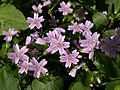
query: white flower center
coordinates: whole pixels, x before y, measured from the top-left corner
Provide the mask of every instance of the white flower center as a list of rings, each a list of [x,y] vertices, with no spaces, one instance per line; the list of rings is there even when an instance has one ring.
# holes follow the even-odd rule
[[[84,25],[84,30],[88,30],[89,29],[85,26]]]
[[[62,47],[62,44],[60,43],[59,42],[57,46],[59,47]]]
[[[69,55],[68,60],[72,60],[72,57],[70,56]]]
[[[40,66],[38,65],[36,65],[36,69],[40,70]]]
[[[66,7],[62,10],[67,11],[68,11],[68,9]]]
[[[16,55],[19,57],[20,57],[20,53],[18,51]]]
[[[74,27],[75,30],[78,30],[78,26],[76,24]]]
[[[36,18],[34,21],[34,24],[37,24],[38,22],[38,20]]]

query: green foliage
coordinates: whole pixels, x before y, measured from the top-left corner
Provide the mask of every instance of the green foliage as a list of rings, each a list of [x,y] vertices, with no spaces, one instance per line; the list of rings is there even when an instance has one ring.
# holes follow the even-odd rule
[[[120,90],[120,80],[115,80],[117,81],[112,81],[107,83],[106,85],[106,89],[104,90]]]
[[[106,4],[108,4],[109,5],[108,10],[109,15],[112,11],[112,8],[114,8],[114,13],[117,13],[119,11],[120,7],[120,0],[106,0]]]
[[[32,89],[35,90],[46,90],[45,84],[40,81],[39,81],[36,79],[35,78],[32,82]]]
[[[105,32],[104,34],[109,37],[116,35],[116,31],[114,29],[110,29],[106,31]]]
[[[39,81],[36,79],[35,78],[32,82],[32,83],[31,87],[30,84],[27,88],[27,90],[31,90],[32,87],[32,90],[63,90],[63,84],[64,86],[63,78],[58,76],[55,77],[49,77],[49,79],[48,80],[44,80],[44,83],[40,81]]]
[[[58,76],[54,77],[50,77],[50,80],[46,82],[45,83],[47,90],[63,90],[64,88],[64,82],[62,77]]]
[[[85,87],[80,81],[78,82],[74,82],[76,83],[72,84],[71,88],[68,90],[91,90],[91,88],[89,87]]]
[[[101,26],[102,25],[106,26],[108,24],[108,20],[105,14],[101,13],[102,12],[98,12],[94,14],[93,17],[93,21],[97,27]]]
[[[17,30],[17,31],[22,30],[24,30],[28,28],[28,25],[24,16],[21,11],[20,11],[17,9],[11,4],[5,4],[5,3],[1,5],[0,8],[0,21],[1,25],[0,32],[0,36],[2,33],[2,31],[8,31],[9,28],[13,28]]]
[[[108,56],[101,53],[97,54],[97,55],[99,62],[101,65],[102,70],[104,71],[106,75],[112,77],[113,78],[120,77],[120,70],[117,64],[115,64],[115,61],[114,61],[108,57]],[[111,71],[112,71],[112,72],[111,73]],[[113,72],[114,72],[114,73],[113,74]]]
[[[115,29],[116,27],[117,29],[120,24],[120,0],[100,0],[100,4],[98,4],[98,0],[68,0],[71,4],[71,8],[73,9],[73,13],[65,16],[62,15],[62,12],[59,12],[58,9],[60,5],[61,0],[51,0],[53,1],[50,5],[42,7],[43,13],[39,14],[39,16],[43,16],[45,20],[42,24],[41,22],[42,26],[39,30],[35,27],[33,30],[28,29],[28,24],[26,21],[26,17],[33,17],[32,6],[34,5],[43,4],[43,0],[36,0],[36,2],[33,2],[33,0],[1,0],[0,3],[0,39],[1,44],[0,51],[0,90],[120,90],[120,54],[118,51],[117,54],[117,58],[115,59],[109,58],[109,57],[108,53],[104,53],[99,49],[94,49],[95,53],[94,57],[90,61],[88,58],[88,54],[81,53],[82,49],[82,47],[80,47],[79,40],[85,39],[83,35],[79,33],[75,33],[73,36],[72,31],[68,31],[68,25],[70,25],[74,22],[77,22],[79,24],[83,23],[84,24],[86,20],[93,21],[94,25],[92,28],[92,33],[97,32],[100,34],[100,43],[103,43],[102,42],[106,36],[109,37],[117,35]],[[25,42],[27,36],[29,36],[36,31],[37,32],[38,32],[40,38],[42,38],[46,37],[46,33],[53,30],[53,29],[57,27],[65,28],[66,32],[62,34],[65,35],[65,40],[66,42],[70,42],[70,48],[65,50],[69,52],[75,49],[82,55],[82,59],[79,59],[79,61],[77,65],[79,65],[84,62],[85,64],[84,66],[77,70],[76,75],[76,77],[72,77],[68,74],[76,65],[72,64],[70,68],[65,68],[65,63],[61,63],[59,56],[60,58],[59,52],[54,53],[56,54],[51,54],[45,50],[51,45],[48,43],[43,44],[45,45],[40,45],[35,43],[36,40],[32,38],[33,42],[31,44],[27,45],[26,46],[29,50],[25,54],[30,57],[29,58],[28,62],[30,62],[32,57],[35,57],[38,61],[39,62],[43,59],[45,58],[48,62],[46,66],[44,67],[48,69],[48,74],[41,74],[40,78],[34,79],[33,74],[33,72],[28,72],[27,74],[23,73],[24,74],[18,74],[19,67],[10,60],[9,60],[7,56],[8,52],[12,52],[13,50],[12,46],[16,44],[18,44],[22,49],[22,46],[25,46]],[[18,35],[14,36],[11,42],[6,42],[3,40],[4,36],[2,36],[2,31],[8,31],[9,28],[13,28],[18,31]],[[53,17],[51,16],[55,16],[55,20],[52,20],[54,24],[56,19],[60,22],[56,24],[58,26],[51,26],[52,21],[50,21]],[[106,15],[101,12],[105,11],[109,14],[107,15]],[[77,41],[73,43],[74,39],[75,40]],[[100,79],[100,82],[98,82],[98,79]],[[94,85],[91,88],[90,85]],[[67,3],[67,1],[64,2]],[[79,21],[78,19],[79,16]]]
[[[18,90],[18,80],[17,79],[13,77],[13,71],[11,71],[11,69],[9,67],[5,66],[6,67],[2,67],[0,70],[0,90]]]
[[[94,71],[95,72],[88,72],[84,73],[82,78],[81,81],[85,86],[89,86],[90,84],[94,82],[96,74],[98,73]]]

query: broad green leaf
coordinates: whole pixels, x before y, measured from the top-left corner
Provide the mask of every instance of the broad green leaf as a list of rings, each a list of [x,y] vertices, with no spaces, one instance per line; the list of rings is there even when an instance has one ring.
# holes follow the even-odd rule
[[[8,3],[13,3],[14,0],[1,0],[1,2],[7,3],[10,2]]]
[[[94,21],[95,25],[99,27],[99,26],[104,25],[104,26],[108,24],[108,20],[105,14],[101,13],[102,12],[98,12],[94,14],[92,18],[93,18],[93,23]]]
[[[116,35],[116,31],[114,29],[110,29],[106,31],[105,30],[105,35],[109,37],[114,36]]]
[[[10,45],[7,41],[5,44],[4,42],[1,49],[0,50],[0,54],[1,52],[0,56],[3,58],[5,58],[7,53],[7,49],[11,46]],[[11,48],[10,47],[10,49],[11,49]]]
[[[47,90],[64,90],[64,85],[63,78],[59,76],[55,76],[57,77],[50,77],[50,81],[48,81],[45,83]]]
[[[108,82],[106,85],[106,86],[105,90],[120,90],[120,80],[115,80],[117,81]]]
[[[115,86],[114,90],[120,90],[120,85],[116,85],[118,86]]]
[[[31,85],[28,85],[27,88],[27,90],[32,90],[31,87]]]
[[[7,67],[4,67],[0,69],[0,90],[18,90],[17,79],[13,77],[13,74],[11,70]]]
[[[86,72],[84,73],[82,78],[81,81],[85,86],[89,86],[90,84],[94,82],[94,78],[97,74],[97,72],[93,71],[95,72]]]
[[[89,87],[85,87],[81,82],[77,82],[72,85],[74,86],[70,86],[72,87],[68,90],[91,90],[91,88]]]
[[[16,7],[11,4],[5,4],[5,3],[1,5],[0,8],[0,24],[1,22],[0,36],[2,33],[2,31],[8,31],[9,28],[14,28],[14,29],[19,31],[20,30],[24,30],[28,28],[28,25],[24,16],[22,13],[22,12],[15,8]]]
[[[116,62],[112,60],[114,59],[110,59],[107,55],[101,53],[97,53],[97,59],[100,63],[102,69],[105,73],[106,75],[111,77],[114,78],[119,77],[120,75],[120,70],[118,66],[118,64],[114,63]],[[112,71],[111,72],[111,70],[112,70]],[[114,72],[114,73],[113,74],[113,72]]]
[[[110,5],[109,6],[108,8],[109,10],[109,14],[110,14],[112,10],[112,6],[114,6],[114,13],[117,13],[119,11],[120,7],[120,0],[106,0],[106,4]]]
[[[32,82],[32,90],[47,90],[45,84],[40,81],[39,81],[36,79],[35,78]]]

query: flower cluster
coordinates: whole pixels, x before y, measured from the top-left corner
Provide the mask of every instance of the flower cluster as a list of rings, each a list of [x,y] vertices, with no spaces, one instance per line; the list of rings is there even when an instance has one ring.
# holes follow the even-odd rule
[[[17,33],[18,32],[13,30],[15,29],[9,28],[8,33],[7,31],[3,31],[3,33],[2,34],[6,36],[4,39],[5,41],[9,41],[8,42],[12,40],[12,36],[16,35]]]
[[[14,63],[17,64],[18,67],[20,68],[19,73],[21,74],[25,72],[27,75],[28,70],[34,71],[34,77],[35,77],[39,78],[41,73],[44,74],[47,72],[47,69],[43,67],[47,64],[47,61],[45,59],[41,60],[38,64],[38,61],[33,57],[31,61],[29,63],[29,58],[25,53],[29,52],[28,51],[28,47],[27,49],[26,46],[25,46],[20,49],[19,50],[19,45],[17,44],[13,46],[14,52],[9,52],[8,54],[8,58],[13,60]]]
[[[25,72],[27,75],[28,70],[30,71],[34,71],[34,77],[40,78],[41,73],[44,74],[49,71],[45,68],[44,67],[47,63],[48,62],[44,59],[42,59],[39,63],[38,60],[40,59],[36,60],[36,58],[40,58],[38,56],[34,57],[33,55],[31,60],[29,56],[27,56],[27,52],[29,51],[28,46],[35,42],[35,44],[46,45],[47,47],[45,51],[42,53],[46,52],[48,54],[55,54],[59,55],[59,62],[63,63],[64,64],[65,62],[65,68],[74,68],[68,73],[73,77],[75,77],[77,70],[84,67],[85,63],[80,59],[84,56],[82,56],[82,53],[86,53],[89,54],[89,59],[92,59],[94,55],[94,51],[95,49],[99,49],[100,42],[99,39],[100,34],[99,34],[96,32],[92,33],[91,28],[93,27],[93,23],[90,21],[86,20],[85,23],[77,22],[77,20],[74,24],[74,22],[70,25],[66,26],[68,27],[67,30],[63,28],[59,27],[51,28],[54,30],[46,32],[46,34],[42,36],[38,36],[40,32],[35,30],[35,32],[26,37],[25,44],[25,46],[24,46],[20,49],[18,44],[14,45],[13,44],[13,48],[14,52],[9,52],[8,54],[8,58],[13,60],[12,61],[21,69],[19,69],[19,73],[21,73],[21,74]],[[43,25],[42,26],[42,22],[46,20],[41,15],[43,11],[42,8],[50,4],[51,2],[50,0],[43,2],[43,6],[42,4],[40,4],[37,6],[33,5],[32,8],[34,11],[34,18],[28,17],[27,18],[27,22],[29,25],[30,30],[34,30],[36,26],[36,29],[42,29]],[[66,36],[68,31],[73,31],[72,34],[74,35],[78,33],[78,34],[82,36],[79,38],[79,42],[76,47],[72,48],[70,47],[71,43]],[[63,0],[60,4],[60,6],[62,7],[58,8],[58,11],[63,13],[63,17],[64,16],[68,14],[73,13],[73,9],[69,7],[71,7],[71,3],[69,1],[66,5],[64,1]],[[3,32],[3,35],[7,35],[6,36],[5,40],[10,41],[12,40],[12,36],[16,34],[17,32],[16,33],[13,29],[11,30],[10,28],[9,32]],[[83,48],[82,49],[81,51],[76,50],[79,48]],[[50,16],[52,16],[51,13]],[[85,39],[82,38],[85,37]],[[39,16],[40,14],[40,18]]]

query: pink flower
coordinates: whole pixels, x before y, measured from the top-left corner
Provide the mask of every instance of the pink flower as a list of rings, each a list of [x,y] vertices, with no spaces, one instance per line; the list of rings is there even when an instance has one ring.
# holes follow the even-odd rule
[[[65,33],[65,29],[57,27],[58,28],[54,28],[53,33],[55,33],[56,37],[60,37],[58,36],[62,33]]]
[[[63,15],[67,15],[68,13],[72,13],[73,11],[74,10],[70,8],[71,5],[69,1],[66,5],[64,1],[63,0],[60,4],[61,8],[58,8],[59,12],[63,12]]]
[[[45,21],[44,20],[43,16],[39,17],[38,18],[38,13],[34,13],[34,18],[28,17],[27,18],[28,20],[26,21],[30,24],[29,27],[31,29],[32,29],[36,26],[39,30],[42,26],[41,22]]]
[[[73,68],[69,73],[70,76],[75,77],[76,75],[77,69],[75,68]]]
[[[33,10],[37,13],[42,13],[42,5],[40,3],[37,8],[34,4],[32,7]]]
[[[63,49],[68,48],[71,46],[69,44],[71,43],[67,42],[64,41],[65,37],[65,36],[60,35],[58,39],[52,39],[52,41],[50,47],[48,49],[52,50],[51,53],[53,54],[58,51],[59,51],[59,53],[60,55],[65,54],[65,50]]]
[[[27,74],[29,68],[29,64],[28,61],[21,61],[18,65],[19,68],[20,66],[19,73],[21,74],[25,72]]]
[[[73,34],[76,34],[74,33],[78,32],[80,33],[84,31],[81,29],[82,24],[77,24],[77,22],[76,22],[74,23],[73,24],[68,26],[68,30],[73,30]]]
[[[75,77],[76,75],[77,70],[84,66],[85,64],[86,63],[81,63],[81,64],[74,67],[69,73],[70,76]]]
[[[46,33],[47,37],[45,37],[45,40],[49,42],[51,42],[52,39],[56,39],[55,33],[52,31],[48,31],[50,32]]]
[[[32,38],[35,40],[37,40],[39,37],[38,32],[33,32],[35,33],[31,34]]]
[[[44,59],[38,63],[38,62],[33,56],[32,60],[29,65],[29,70],[34,71],[34,77],[35,77],[39,78],[41,73],[44,74],[49,71],[45,68],[44,67],[47,63],[48,62]]]
[[[89,59],[93,59],[92,58],[94,54],[94,48],[99,49],[99,47],[100,41],[98,39],[100,35],[99,33],[98,35],[96,31],[93,35],[89,34],[86,35],[86,39],[84,40],[80,40],[79,43],[80,41],[80,46],[83,47],[82,51],[80,52],[84,53],[88,53],[89,55]]]
[[[43,6],[47,6],[47,5],[51,4],[51,1],[49,0],[45,1],[44,0]]]
[[[31,36],[27,36],[25,43],[25,45],[27,45],[31,44],[32,40]]]
[[[25,46],[20,49],[19,48],[18,44],[17,44],[13,46],[14,52],[12,52],[8,53],[8,58],[13,60],[15,63],[16,65],[19,61],[19,59],[23,61],[26,61],[30,58],[26,55],[24,54],[29,50],[25,47],[27,46]]]
[[[71,51],[73,52],[68,54],[66,51],[65,55],[61,56],[60,57],[60,62],[66,62],[65,66],[66,68],[69,67],[70,68],[72,63],[75,64],[76,64],[80,61],[76,58],[82,58],[82,56],[78,54],[80,53],[76,51],[78,50],[73,50],[75,51]]]
[[[34,42],[41,45],[43,45],[47,42],[43,39],[45,38],[39,38]]]
[[[15,30],[11,28],[10,27],[8,32],[4,31],[3,32],[2,34],[6,36],[4,39],[4,40],[9,42],[10,41],[12,40],[12,35],[13,37],[16,33],[17,35],[17,31],[13,31]]]
[[[93,27],[94,24],[87,20],[86,20],[85,24],[81,24],[83,25],[81,26],[83,30],[83,36],[85,36],[87,34],[91,34],[93,33],[89,30]]]

